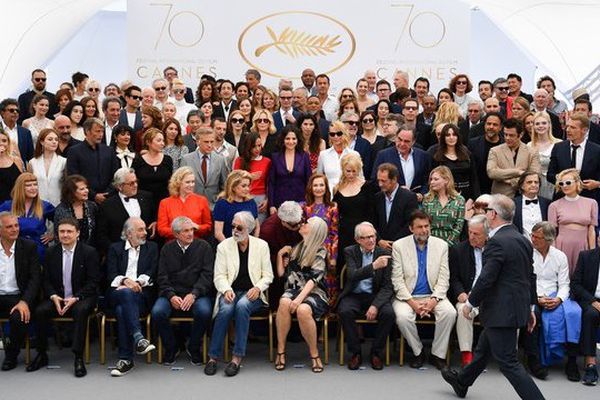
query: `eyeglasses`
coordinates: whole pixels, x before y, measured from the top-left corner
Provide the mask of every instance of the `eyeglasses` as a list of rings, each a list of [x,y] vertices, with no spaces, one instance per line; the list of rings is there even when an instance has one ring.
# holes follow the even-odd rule
[[[457,81],[456,84],[459,85],[467,85],[467,81]]]
[[[562,181],[558,182],[559,186],[563,187],[564,186],[569,186],[573,184],[575,182],[571,180],[564,180],[566,181]]]
[[[487,207],[483,209],[487,212],[490,211],[492,211],[496,212],[495,209]]]
[[[497,87],[498,90],[503,91],[509,91],[509,88],[507,87]]]
[[[47,80],[47,78],[41,78],[37,77],[39,78],[34,78],[34,81],[39,82],[46,82]]]
[[[244,226],[240,225],[232,224],[232,226],[231,226],[233,230],[235,230],[239,232],[243,232],[245,228]]]
[[[413,110],[413,111],[418,109],[418,107],[412,106],[405,106],[404,109],[409,110]]]
[[[138,184],[138,181],[136,180],[129,182],[122,183],[125,185],[130,186],[134,186]]]
[[[143,98],[142,96],[138,96],[132,95],[134,96],[128,96],[131,98],[135,100],[141,101]]]
[[[345,123],[351,126],[356,126],[360,123],[357,121],[342,121]]]
[[[101,90],[98,88],[90,88],[89,87],[88,92],[98,92]]]
[[[374,235],[369,235],[365,236],[359,236],[358,238],[362,240],[369,240],[374,239],[377,237]]]
[[[15,113],[19,113],[19,109],[17,108],[10,108],[5,110],[6,112]]]
[[[157,87],[153,89],[156,91],[164,91],[168,88],[166,87]]]
[[[181,89],[177,89],[173,90],[173,93],[178,94],[186,93],[185,92],[185,90]]]
[[[287,223],[290,227],[290,228],[294,229],[300,226],[305,224],[307,222],[305,218],[303,216],[299,222],[293,224],[288,222]]]
[[[293,98],[290,96],[280,96],[280,98],[279,96],[280,100],[290,100]]]
[[[241,124],[245,122],[244,118],[232,118],[231,121],[233,123]]]
[[[257,121],[255,122],[260,123],[270,123],[270,120],[266,118],[259,118],[255,120]]]
[[[467,111],[469,112],[467,113],[476,113],[480,112],[480,111],[476,109],[472,109]]]
[[[343,132],[339,131],[340,132],[335,132],[329,131],[329,136],[334,137],[336,136],[341,137],[343,136]]]
[[[362,120],[363,125],[364,124],[373,123],[374,121],[374,119],[370,118],[366,118]]]
[[[344,94],[340,97],[345,98],[352,98],[355,97],[351,94]]]

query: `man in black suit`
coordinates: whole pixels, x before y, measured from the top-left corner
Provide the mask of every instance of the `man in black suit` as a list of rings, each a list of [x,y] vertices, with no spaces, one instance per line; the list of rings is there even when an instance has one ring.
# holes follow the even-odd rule
[[[49,104],[49,109],[47,113],[48,118],[53,119],[55,114],[59,111],[56,102],[54,94],[46,90],[47,75],[42,69],[33,69],[31,76],[32,87],[17,97],[20,111],[18,122],[20,125],[26,119],[32,116],[31,109],[31,103],[33,99],[38,93],[48,98]]]
[[[115,369],[111,371],[111,376],[123,376],[133,368],[133,348],[138,355],[146,354],[156,348],[142,334],[139,318],[148,314],[155,298],[154,282],[156,277],[158,262],[158,248],[155,243],[146,241],[146,226],[143,220],[137,217],[130,217],[125,221],[122,232],[124,240],[112,244],[109,250],[106,263],[108,279],[110,286],[107,297],[117,319],[119,345],[118,350],[119,358]]]
[[[125,107],[120,110],[119,120],[119,124],[129,125],[135,132],[143,128],[140,109],[142,98],[142,92],[140,87],[133,85],[124,90]]]
[[[19,222],[16,216],[8,212],[0,212],[0,269],[3,273],[3,278],[0,282],[0,316],[4,318],[8,317],[10,325],[10,340],[4,342],[5,350],[5,357],[1,369],[7,371],[16,368],[18,355],[23,344],[30,320],[31,310],[39,294],[41,271],[35,242],[19,238]]]
[[[113,179],[113,186],[117,190],[117,194],[108,198],[99,208],[99,215],[97,219],[97,236],[98,248],[101,254],[106,255],[110,245],[121,240],[122,229],[126,220],[131,217],[139,217],[144,221],[150,233],[150,238],[155,237],[156,225],[156,211],[153,206],[152,195],[150,192],[139,190],[137,178],[133,169],[129,168],[120,168],[115,173]]]
[[[435,142],[435,138],[433,134],[433,124],[436,115],[435,112],[437,108],[437,100],[435,96],[431,94],[428,94],[423,97],[421,104],[423,111],[417,115],[416,121],[417,143],[421,145],[422,149],[426,150]],[[405,114],[404,108],[402,113]]]
[[[71,137],[71,121],[69,117],[62,115],[56,117],[54,124],[54,128],[58,133],[59,137],[59,141],[57,150],[57,154],[67,158],[69,150],[76,145],[81,143],[81,141]]]
[[[573,113],[583,113],[591,119],[592,115],[592,103],[586,98],[581,97],[575,100],[574,108]],[[600,145],[600,124],[595,123],[590,120],[590,125],[588,133],[588,140]]]
[[[374,225],[379,235],[378,246],[388,251],[391,251],[393,242],[403,237],[410,235],[409,222],[412,212],[418,208],[418,203],[416,194],[400,186],[398,182],[399,175],[399,171],[397,167],[390,163],[384,163],[378,166],[376,177],[380,190],[375,196],[374,209]]]
[[[541,176],[537,172],[527,171],[520,176],[518,183],[519,190],[521,194],[514,198],[515,210],[515,214],[513,223],[521,234],[522,233],[528,239],[531,234],[531,230],[536,223],[547,220],[548,208],[552,200],[539,196]]]
[[[380,101],[381,100],[386,100],[391,101],[388,99],[392,93],[390,83],[383,79],[376,82],[376,93]],[[390,113],[397,114],[401,114],[401,110],[400,106],[396,103],[390,102]],[[377,113],[377,103],[370,106],[366,109]]]
[[[481,273],[483,248],[487,240],[489,228],[485,215],[475,215],[468,222],[468,240],[458,243],[449,249],[450,286],[451,300],[456,305],[457,313],[456,333],[460,348],[463,368],[473,360],[472,348],[473,342],[473,318],[479,314],[479,310],[475,308],[471,311],[470,318],[466,318],[463,313],[463,309],[467,302],[471,291]]]
[[[357,325],[355,319],[377,320],[377,327],[371,353],[371,365],[374,370],[383,370],[382,353],[387,337],[395,322],[395,315],[390,302],[393,295],[393,287],[391,281],[391,271],[390,252],[376,245],[377,233],[372,224],[368,222],[362,222],[355,226],[355,239],[357,244],[344,248],[346,264],[346,280],[344,288],[338,299],[338,315],[346,336],[347,346],[351,356],[347,366],[351,371],[359,368],[362,362],[361,348]]]
[[[237,101],[233,99],[234,91],[234,83],[229,80],[223,80],[219,89],[219,95],[221,100],[217,106],[214,106],[213,117],[220,117],[228,120],[230,112],[237,107]]]
[[[596,385],[598,380],[598,372],[596,364],[596,351],[597,333],[600,326],[600,241],[595,249],[581,252],[578,259],[576,268],[571,279],[570,287],[573,300],[577,301],[582,309],[582,317],[581,340],[584,358],[584,375],[582,382],[586,385]]]
[[[25,369],[29,372],[35,371],[48,364],[47,347],[48,328],[51,318],[62,317],[70,317],[74,319],[73,341],[72,350],[75,355],[74,372],[76,377],[84,377],[87,373],[83,357],[88,317],[93,313],[97,303],[99,276],[99,257],[94,248],[78,240],[80,231],[78,222],[75,218],[68,217],[58,222],[58,238],[60,243],[50,248],[46,253],[43,277],[44,299],[36,308],[35,315],[37,338],[37,354],[35,358]]]
[[[468,389],[482,372],[491,356],[496,359],[502,372],[522,399],[534,400],[545,398],[519,362],[517,355],[517,331],[527,325],[530,332],[536,322],[531,306],[537,302],[535,277],[532,258],[533,251],[531,243],[518,232],[511,223],[514,215],[514,204],[512,199],[497,193],[492,197],[485,214],[491,229],[483,255],[483,265],[481,273],[475,284],[463,309],[463,315],[469,319],[473,307],[480,307],[480,319],[484,329],[480,336],[473,360],[459,373],[450,369],[442,370],[442,377],[451,384],[458,397],[465,397]]]
[[[283,86],[279,91],[280,108],[272,114],[276,130],[277,136],[287,124],[296,124],[296,120],[300,117],[300,112],[293,109],[292,106],[292,101],[293,91],[291,87]]]
[[[0,117],[1,115],[0,127],[11,139],[11,144],[17,147],[24,165],[33,157],[34,151],[34,145],[30,130],[21,126],[17,123],[19,112],[18,101],[12,98],[8,98],[0,101]]]
[[[556,183],[556,175],[562,171],[569,168],[575,168],[579,170],[583,185],[582,196],[597,200],[599,199],[600,175],[600,146],[588,140],[587,135],[590,124],[589,118],[584,113],[574,113],[569,119],[566,124],[566,132],[567,140],[555,144],[552,150],[547,175],[548,182],[552,183]]]
[[[341,114],[340,120],[346,125],[350,139],[349,147],[359,153],[360,156],[363,163],[363,176],[368,177],[371,170],[372,163],[371,156],[371,143],[360,135],[358,133],[360,123],[359,120],[359,115],[353,111],[349,111]]]
[[[486,115],[483,120],[484,134],[470,139],[468,144],[468,148],[472,155],[477,167],[480,190],[483,194],[491,193],[492,181],[487,174],[486,169],[490,150],[495,147],[503,143],[503,139],[501,135],[503,119],[499,113],[493,112]]]
[[[169,321],[172,314],[179,316],[192,316],[193,320],[188,347],[188,352],[194,365],[199,365],[201,361],[201,346],[202,338],[211,320],[215,291],[213,281],[214,255],[213,249],[206,241],[194,238],[194,224],[190,218],[181,216],[174,219],[171,225],[176,239],[164,245],[161,251],[157,279],[159,296],[152,309],[151,313],[154,324],[165,346],[165,353],[164,364],[171,365],[176,362],[176,343],[173,331]]]
[[[485,132],[484,121],[484,116],[491,113],[499,113],[500,108],[500,104],[497,98],[493,97],[489,97],[484,101],[483,106],[483,113],[479,123],[471,126],[469,132],[469,140],[476,137],[483,136]]]

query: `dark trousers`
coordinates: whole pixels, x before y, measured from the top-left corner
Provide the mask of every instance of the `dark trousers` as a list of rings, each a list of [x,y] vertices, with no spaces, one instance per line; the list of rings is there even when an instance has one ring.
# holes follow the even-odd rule
[[[583,347],[583,352],[584,356],[595,356],[596,352],[597,332],[600,326],[600,312],[590,304],[582,306],[582,321],[581,340]]]
[[[352,354],[361,354],[361,346],[358,331],[358,327],[355,321],[357,319],[366,319],[365,314],[367,310],[371,305],[374,297],[372,294],[349,294],[341,299],[338,308],[338,316],[342,325],[346,339],[348,351]],[[394,325],[395,319],[395,315],[391,304],[388,302],[378,309],[377,320],[378,321],[375,336],[372,345],[371,354],[382,356],[386,341],[386,338]]]
[[[21,321],[21,317],[19,312],[15,311],[9,315],[11,309],[21,300],[20,295],[0,295],[0,316],[9,318],[10,326],[10,334],[8,343],[4,343],[6,356],[9,359],[16,359],[24,342],[27,329],[27,324]]]
[[[46,352],[48,345],[47,334],[48,336],[48,327],[52,318],[62,317],[73,318],[74,322],[72,351],[78,357],[82,357],[84,349],[88,317],[93,313],[97,303],[97,297],[90,297],[78,301],[72,305],[70,309],[62,316],[59,315],[53,302],[49,299],[41,302],[35,310],[35,318],[37,337],[37,352]]]
[[[134,335],[141,332],[140,316],[146,316],[150,309],[152,295],[146,291],[142,291],[141,293],[137,293],[128,288],[116,290],[112,289],[109,293],[109,302],[114,311],[115,317],[117,321],[118,339],[118,349],[119,359],[129,360],[133,360],[133,339]]]
[[[525,353],[528,357],[536,357],[539,361],[540,355],[540,349],[539,345],[540,341],[540,336],[542,328],[542,317],[540,308],[536,305],[535,310],[536,320],[537,322],[532,332],[530,333],[525,329],[520,329],[520,338],[522,342]],[[576,357],[579,351],[579,343],[565,343],[566,352],[569,357],[573,356]]]
[[[517,332],[515,328],[485,328],[480,335],[474,356],[473,361],[464,368],[459,374],[458,380],[462,385],[471,386],[477,378],[484,370],[491,356],[499,363],[500,370],[509,381],[520,397],[527,400],[544,399],[544,397],[524,368],[519,362],[517,355]]]

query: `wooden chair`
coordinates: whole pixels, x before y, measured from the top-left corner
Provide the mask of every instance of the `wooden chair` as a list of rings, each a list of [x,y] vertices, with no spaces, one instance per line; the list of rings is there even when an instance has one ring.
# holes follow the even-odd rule
[[[208,343],[207,332],[205,332],[203,336],[203,362],[205,365],[208,360]],[[170,323],[179,323],[184,322],[189,323],[193,323],[194,317],[171,317],[169,319]],[[159,334],[158,336],[157,347],[157,354],[158,352],[157,360],[160,365],[163,361],[162,341]]]
[[[269,361],[272,362],[274,361],[273,348],[274,343],[273,334],[273,314],[269,310],[267,305],[267,308],[250,317],[250,321],[268,321],[268,342],[269,348],[268,353]],[[225,337],[224,354],[224,359],[230,361],[229,348],[229,332],[227,332]],[[265,294],[268,299],[268,291]]]
[[[97,310],[95,310],[88,316],[86,326],[85,343],[84,354],[85,364],[89,364],[91,359],[90,354],[90,323],[91,319],[96,317]],[[71,317],[58,317],[50,319],[52,322],[57,323],[74,322],[74,319]]]
[[[28,331],[29,327],[29,324],[25,337],[25,364],[28,365],[30,361],[30,340]],[[7,345],[6,341],[6,338],[4,334],[3,324],[4,324],[9,322],[9,318],[0,318],[0,336],[2,339],[4,348],[5,350]]]
[[[104,313],[100,313],[96,316],[99,318],[100,330],[100,364],[104,365],[106,360],[106,324],[108,323],[110,328],[110,323],[116,323],[117,321],[114,315],[109,316]],[[145,324],[146,328],[146,339],[151,340],[151,318],[150,313],[145,317],[140,317],[140,322]],[[149,365],[152,361],[152,356],[150,351],[146,356],[146,361]]]
[[[328,330],[329,326],[329,322],[333,317],[331,314],[327,313],[320,319],[322,320],[316,321],[318,325],[320,321],[322,323],[322,329],[323,335],[322,333],[323,349],[323,360],[324,364],[329,364],[329,345],[328,343],[329,339]],[[275,319],[276,317],[276,312],[272,312],[272,318]],[[298,322],[297,318],[292,318],[292,322]],[[271,355],[271,362],[272,360],[272,352]]]
[[[399,338],[400,342],[399,357],[399,365],[402,366],[404,365],[404,357],[405,343],[404,338],[400,330],[400,334]],[[417,325],[435,325],[435,321],[434,317],[426,319],[422,319],[418,317],[415,322]],[[446,365],[449,366],[450,364],[450,359],[451,355],[450,348],[449,344],[446,357]]]

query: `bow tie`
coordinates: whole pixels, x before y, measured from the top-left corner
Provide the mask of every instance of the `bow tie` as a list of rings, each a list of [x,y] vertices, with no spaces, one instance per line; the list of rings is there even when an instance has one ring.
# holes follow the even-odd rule
[[[535,199],[531,200],[525,200],[525,205],[528,205],[533,203],[534,204],[538,204],[538,199]]]
[[[122,160],[127,157],[132,159],[135,157],[135,153],[129,150],[130,149],[126,149],[124,150],[117,150],[116,155],[120,160]]]
[[[125,197],[124,198],[125,202],[129,202],[130,199],[137,199],[137,195],[133,195],[135,196]]]

